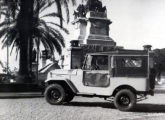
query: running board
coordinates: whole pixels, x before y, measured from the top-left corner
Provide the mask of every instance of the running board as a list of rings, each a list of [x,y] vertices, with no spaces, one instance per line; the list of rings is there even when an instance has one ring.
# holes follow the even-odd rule
[[[75,95],[80,96],[89,97],[93,97],[97,95],[93,93],[78,93]]]

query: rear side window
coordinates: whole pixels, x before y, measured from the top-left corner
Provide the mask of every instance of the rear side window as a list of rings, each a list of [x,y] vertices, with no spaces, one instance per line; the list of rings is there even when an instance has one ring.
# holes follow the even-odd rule
[[[147,68],[148,64],[147,63],[148,57],[146,56],[115,56],[114,62],[115,70],[115,76],[140,76],[138,77],[142,76],[146,76],[147,74]]]
[[[131,67],[129,68],[134,67],[140,68],[141,66],[142,68],[142,59],[140,58],[123,58],[122,60],[124,65],[122,66],[127,67]]]

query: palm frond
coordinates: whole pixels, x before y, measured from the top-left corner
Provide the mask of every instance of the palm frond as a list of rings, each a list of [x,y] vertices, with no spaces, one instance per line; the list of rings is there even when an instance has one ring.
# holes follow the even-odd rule
[[[16,15],[16,13],[17,9],[18,11],[19,0],[4,0],[3,3],[6,7],[7,6],[9,13],[11,13],[11,15],[14,19]]]
[[[20,46],[19,48],[20,44],[21,43],[15,43],[15,46],[19,46],[17,47],[16,48],[16,59],[17,61],[19,50],[20,52]],[[18,39],[17,41],[19,41]]]
[[[8,31],[8,27],[5,27],[1,29],[0,32],[0,38],[2,38],[7,32]]]
[[[60,25],[53,22],[47,22],[45,23],[50,24],[56,26],[66,33],[69,34],[69,31],[65,28],[60,26]]]
[[[6,35],[4,39],[3,41],[2,39],[2,42],[7,44],[10,45],[16,37],[18,32],[15,30],[15,27],[11,27],[9,28],[8,29]]]
[[[42,2],[40,6],[40,12],[39,10],[40,14],[42,12],[53,5],[55,2],[56,1],[52,1],[48,3]]]
[[[53,42],[54,47],[61,56],[62,51],[62,47],[61,46],[55,37],[56,40],[53,39],[55,38],[50,38],[48,39],[52,39],[52,44]]]
[[[8,34],[5,34],[3,37],[2,41],[1,42],[3,45],[6,40],[7,40]],[[4,48],[2,44],[2,50]]]
[[[34,35],[34,36],[42,41],[42,43],[45,43],[43,44],[45,48],[48,48],[49,47],[46,42],[45,39],[45,33],[46,29],[45,31],[42,27],[37,27],[39,28],[35,28],[34,32],[35,30]],[[34,44],[37,45],[37,42],[35,38],[34,40]]]
[[[68,2],[65,0],[64,1],[64,5],[66,13],[67,24],[68,23],[69,23],[70,18],[69,13],[69,9]]]
[[[20,38],[15,38],[17,39],[13,40],[13,42],[11,46],[10,55],[12,54],[14,47],[19,48],[19,46],[17,46],[17,42],[20,41],[18,39]]]
[[[77,3],[76,2],[76,0],[71,0],[74,7]]]
[[[0,23],[0,27],[4,27],[5,26],[6,27],[16,22],[15,20],[11,20],[7,21],[2,21],[4,22]]]
[[[2,10],[0,11],[7,11],[9,9],[5,7],[0,9]]]
[[[55,0],[57,7],[58,13],[60,17],[59,16],[60,20],[60,26],[63,27],[62,16],[62,11],[61,4],[59,0]]]
[[[54,37],[56,36],[52,36],[54,35],[49,31],[46,31],[44,28],[40,27],[41,28],[37,28],[39,29],[35,31],[39,31],[35,33],[39,33],[37,34],[41,36],[40,37],[39,39],[43,42],[42,43],[47,50],[49,48],[52,54],[54,52],[55,50],[56,49],[60,55],[62,49],[58,48],[55,48],[60,46],[61,48],[61,43],[57,42],[60,40]],[[54,44],[55,43],[57,44]]]
[[[7,13],[1,10],[0,12],[0,16],[1,15],[7,16]]]
[[[59,31],[52,28],[50,28],[50,32],[57,41],[64,47],[65,47],[64,39],[62,35]]]
[[[40,17],[40,18],[47,17],[59,17],[61,16],[57,13],[53,12],[54,13],[49,13]]]
[[[44,27],[48,32],[49,30],[49,28],[44,20],[40,19],[39,22],[38,28],[39,27]]]
[[[10,47],[11,43],[11,40],[8,35],[4,37],[6,38],[3,40],[2,50],[3,49],[8,46]]]
[[[54,52],[55,48],[60,55],[62,51],[61,46],[57,40],[54,39],[57,39],[53,37],[49,34],[46,35],[46,36],[48,40],[47,42],[49,43],[52,53],[56,52],[55,51]]]
[[[15,46],[14,42],[11,47],[10,55],[11,55]]]
[[[19,50],[19,48],[16,48],[16,59],[17,61]]]

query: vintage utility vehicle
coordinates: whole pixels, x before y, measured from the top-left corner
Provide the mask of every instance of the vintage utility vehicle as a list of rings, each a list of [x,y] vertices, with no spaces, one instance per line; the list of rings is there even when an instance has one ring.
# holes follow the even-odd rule
[[[137,102],[146,98],[147,95],[153,95],[155,76],[153,61],[150,52],[143,50],[121,50],[117,51],[105,52],[95,53],[91,53],[86,55],[82,69],[76,69],[66,70],[62,69],[50,71],[48,74],[47,80],[45,82],[46,87],[44,95],[47,102],[51,104],[62,104],[66,102],[70,102],[74,96],[95,97],[100,97],[114,102],[115,107],[122,111],[132,110],[136,103]]]

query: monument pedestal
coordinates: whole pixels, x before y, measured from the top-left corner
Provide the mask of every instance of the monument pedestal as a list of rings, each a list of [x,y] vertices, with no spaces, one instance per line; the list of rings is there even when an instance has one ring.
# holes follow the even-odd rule
[[[80,69],[82,65],[81,62],[82,64],[82,48],[80,47],[72,47],[68,48],[64,58],[65,63],[64,61],[64,68],[67,69],[78,69],[79,68]]]
[[[82,17],[76,19],[73,23],[74,24],[77,26],[76,33],[76,34],[80,35],[75,39],[79,40],[79,44],[96,45],[107,46],[112,47],[116,46],[116,42],[110,37],[109,36],[109,26],[112,22],[108,19],[106,13],[104,12],[100,12],[90,11],[86,13],[86,18],[82,18]]]

